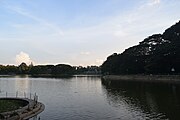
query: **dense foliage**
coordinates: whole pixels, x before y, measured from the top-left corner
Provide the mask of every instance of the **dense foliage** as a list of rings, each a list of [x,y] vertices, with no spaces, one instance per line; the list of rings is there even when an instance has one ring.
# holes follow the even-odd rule
[[[85,67],[79,66],[72,66],[64,64],[52,65],[41,65],[33,66],[32,64],[28,66],[26,63],[21,63],[19,66],[9,65],[6,66],[0,65],[0,75],[16,75],[27,74],[35,76],[67,76],[77,74],[100,74],[101,72],[100,68],[97,66],[89,66]]]
[[[129,48],[124,51],[123,53],[119,54],[115,53],[108,57],[106,61],[101,66],[103,75],[104,74],[179,74],[180,72],[180,22],[179,22],[169,28],[162,34],[157,34],[150,36],[149,37],[145,39],[137,45]]]

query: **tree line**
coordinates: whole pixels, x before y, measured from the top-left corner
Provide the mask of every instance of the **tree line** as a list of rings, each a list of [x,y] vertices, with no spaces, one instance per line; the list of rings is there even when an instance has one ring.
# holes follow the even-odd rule
[[[3,75],[19,75],[26,74],[34,76],[68,76],[76,74],[100,74],[101,72],[100,68],[97,66],[89,66],[85,67],[79,66],[73,66],[65,64],[51,65],[39,65],[33,66],[33,64],[27,65],[27,64],[23,62],[18,66],[13,65],[9,65],[3,66],[5,65],[0,65],[0,74]]]
[[[155,34],[151,36],[148,37],[141,42],[137,45],[129,48],[124,51],[123,53],[119,54],[115,53],[109,56],[106,61],[102,64],[101,69],[103,74],[179,74],[180,72],[180,22],[179,22],[167,29],[165,31],[163,34]]]

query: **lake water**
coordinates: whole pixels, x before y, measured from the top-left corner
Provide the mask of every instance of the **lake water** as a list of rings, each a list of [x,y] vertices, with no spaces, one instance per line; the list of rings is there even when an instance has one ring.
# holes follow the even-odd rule
[[[102,78],[93,76],[89,77],[75,77],[62,79],[48,78],[38,78],[20,77],[0,77],[0,96],[5,96],[6,92],[10,94],[15,93],[17,90],[19,94],[24,93],[34,93],[36,92],[39,97],[39,101],[45,104],[45,111],[39,115],[42,120],[146,120],[144,119],[153,120],[157,120],[161,119],[170,120],[180,120],[180,85],[164,84],[137,83],[127,82],[105,83],[100,79]],[[36,118],[31,119],[36,120]]]

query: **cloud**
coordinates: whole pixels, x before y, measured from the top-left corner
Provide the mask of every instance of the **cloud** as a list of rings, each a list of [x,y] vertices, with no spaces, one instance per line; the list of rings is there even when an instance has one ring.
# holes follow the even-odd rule
[[[95,63],[96,62],[95,64],[101,65],[104,61],[103,59],[96,59]]]
[[[160,0],[153,0],[154,5],[155,4],[158,4],[162,1]]]
[[[156,5],[161,3],[161,0],[152,0],[147,4],[151,6]]]
[[[119,31],[115,31],[114,34],[115,36],[120,37],[126,37],[128,35],[125,31],[121,30],[117,30]]]
[[[6,8],[8,8],[8,9],[13,11],[21,15],[31,19],[49,28],[55,31],[56,33],[57,34],[61,36],[65,35],[64,34],[62,30],[58,27],[52,23],[48,22],[44,19],[41,18],[34,15],[33,15],[24,9],[20,7],[7,5]],[[19,27],[18,25],[17,27]]]
[[[75,64],[82,63],[83,65],[92,64],[96,64],[100,65],[104,61],[102,60],[97,60],[94,58],[100,58],[105,60],[107,56],[115,52],[120,53],[124,51],[127,48],[137,44],[145,38],[150,35],[161,32],[161,33],[168,27],[172,24],[174,23],[174,18],[169,18],[169,17],[166,13],[165,6],[159,7],[159,5],[154,5],[156,4],[160,4],[160,1],[149,0],[142,3],[144,4],[139,3],[139,5],[135,8],[125,12],[124,14],[120,14],[113,16],[109,17],[107,20],[93,26],[90,26],[82,28],[67,30],[65,35],[64,37],[66,41],[71,41],[71,44],[75,44],[74,48],[72,52],[75,52],[80,53],[81,56],[75,57],[74,61],[78,58],[79,58]],[[91,55],[88,55],[89,53],[85,51],[83,52],[79,51],[83,48],[88,51],[91,51]],[[153,5],[155,6],[149,4],[151,3],[155,4]],[[164,15],[162,15],[162,12],[164,12]]]
[[[79,54],[84,55],[90,55],[90,52],[82,52]]]
[[[20,52],[20,53],[16,55],[16,64],[18,65],[22,63],[23,62],[29,65],[30,64],[33,62],[34,63],[33,61],[28,54],[24,52]]]
[[[115,52],[119,53],[125,51],[123,50],[133,45],[137,44],[141,41],[146,37],[155,33],[163,32],[165,28],[173,24],[179,16],[178,12],[179,8],[177,3],[174,5],[169,6],[171,2],[162,1],[158,0],[143,0],[137,3],[137,5],[125,11],[118,14],[113,14],[107,18],[101,18],[104,20],[95,24],[77,27],[65,28],[61,34],[61,29],[53,23],[48,22],[47,20],[43,19],[39,16],[37,16],[26,9],[19,8],[17,7],[9,6],[8,10],[12,12],[34,21],[40,25],[27,23],[23,25],[19,22],[14,24],[15,30],[18,31],[18,29],[25,30],[21,32],[26,32],[29,34],[19,34],[18,38],[12,37],[13,41],[16,39],[21,40],[26,44],[28,48],[32,48],[31,54],[39,57],[33,59],[38,59],[39,64],[47,62],[47,63],[51,63],[68,62],[75,65],[83,64],[81,65],[100,64],[103,62],[101,59],[105,60],[107,56]],[[86,20],[88,18],[96,20],[96,18],[92,18],[95,16],[87,16]],[[17,47],[21,50],[25,49]],[[64,33],[63,37],[60,35]],[[172,10],[171,8],[177,8]],[[61,23],[61,20],[57,21]],[[95,58],[101,58],[98,60]],[[60,34],[57,33],[60,31]],[[43,44],[43,47],[40,46]],[[22,60],[19,61],[22,62]]]

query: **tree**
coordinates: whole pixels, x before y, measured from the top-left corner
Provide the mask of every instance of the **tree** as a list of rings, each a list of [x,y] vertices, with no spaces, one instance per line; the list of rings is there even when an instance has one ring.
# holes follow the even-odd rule
[[[105,73],[112,74],[139,74],[146,73],[151,74],[149,73],[158,74],[169,74],[174,73],[179,74],[180,72],[180,22],[179,22],[169,28],[162,34],[155,34],[151,36],[148,37],[141,42],[137,45],[129,48],[124,51],[123,53],[119,54],[113,54],[107,58],[107,60],[103,63],[101,67],[102,69],[102,73],[107,74]],[[173,67],[174,71],[172,73],[172,69]]]
[[[63,64],[59,64],[55,66],[55,68],[54,66],[52,70],[52,74],[57,75],[70,75],[74,73],[75,71],[75,70],[72,66]]]
[[[18,67],[20,75],[21,74],[28,74],[29,71],[29,67],[25,64],[27,63],[22,62],[24,63],[21,63]]]

